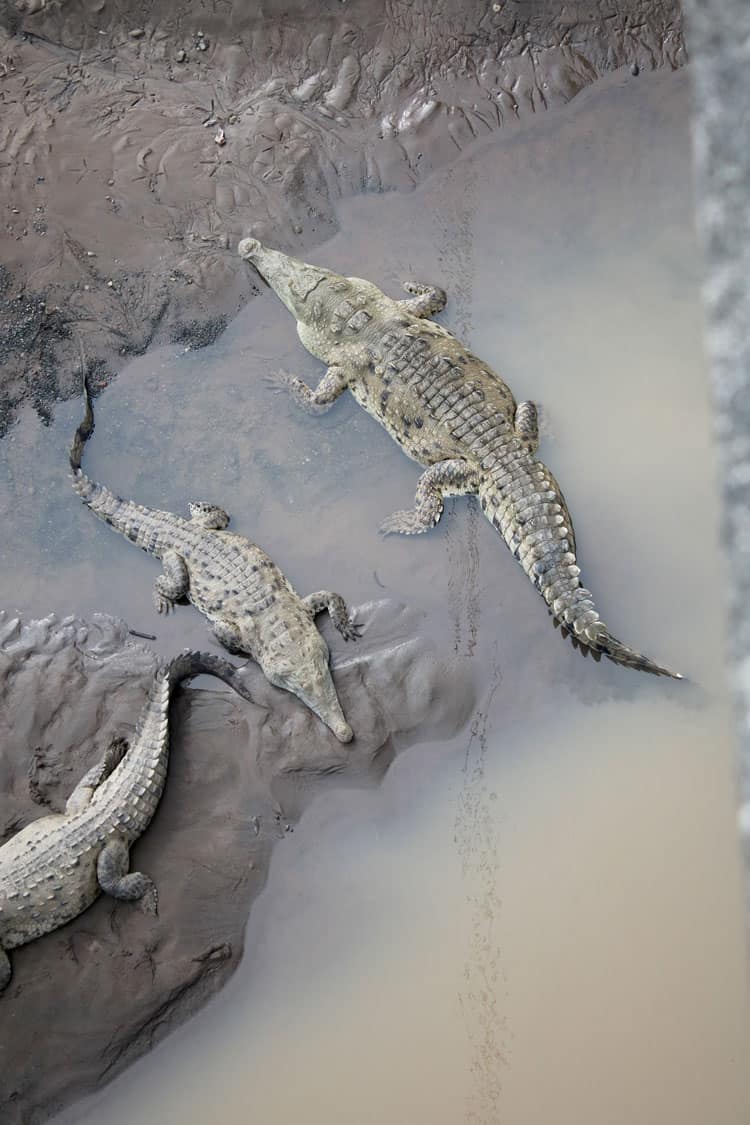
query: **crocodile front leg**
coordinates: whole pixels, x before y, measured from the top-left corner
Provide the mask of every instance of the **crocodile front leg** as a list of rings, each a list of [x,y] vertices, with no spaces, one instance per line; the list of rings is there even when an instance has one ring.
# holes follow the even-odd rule
[[[103,846],[97,861],[97,875],[99,884],[102,890],[118,900],[131,901],[140,900],[144,913],[157,914],[158,897],[156,888],[150,877],[141,872],[129,872],[129,849],[125,841],[120,837],[116,837]]]
[[[449,459],[430,466],[419,479],[416,492],[414,509],[397,511],[384,521],[380,528],[381,534],[418,534],[428,531],[438,523],[443,511],[443,499],[447,496],[473,494],[479,491],[479,470],[473,465],[464,459]]]
[[[73,815],[84,810],[90,803],[96,790],[113,771],[122,759],[128,748],[128,742],[121,738],[115,738],[110,744],[102,759],[87,771],[68,798],[65,809],[66,815]]]
[[[296,403],[309,413],[320,414],[327,412],[348,386],[347,378],[343,368],[333,365],[327,371],[314,390],[296,376],[282,371],[266,376],[265,382],[277,392],[285,389],[289,391]]]
[[[8,986],[11,978],[12,970],[10,960],[6,952],[0,947],[0,993]]]
[[[319,591],[308,595],[302,599],[304,603],[310,611],[313,617],[327,609],[335,627],[346,641],[359,639],[362,625],[351,619],[346,603],[340,595],[329,591]]]
[[[526,449],[532,457],[536,453],[539,444],[538,415],[537,405],[530,401],[523,401],[517,405],[514,418],[516,436],[520,439]]]
[[[188,593],[189,585],[189,577],[186,565],[182,557],[175,550],[167,550],[161,557],[164,573],[155,580],[153,595],[154,605],[159,613],[168,613],[174,606],[177,601]]]
[[[396,303],[417,317],[428,317],[441,311],[447,303],[447,296],[444,290],[436,286],[431,286],[411,281],[405,281],[402,286],[405,291],[414,295],[411,299],[401,300]]]

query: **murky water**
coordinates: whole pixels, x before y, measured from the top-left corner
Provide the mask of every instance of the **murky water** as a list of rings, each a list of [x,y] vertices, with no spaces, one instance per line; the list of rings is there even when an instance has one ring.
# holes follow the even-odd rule
[[[417,541],[378,540],[377,524],[412,497],[417,472],[377,425],[347,400],[322,419],[306,418],[262,384],[263,371],[281,365],[314,378],[320,369],[295,340],[291,318],[270,292],[251,303],[214,347],[196,355],[168,348],[135,362],[99,401],[99,423],[85,463],[92,474],[144,502],[183,510],[188,499],[216,499],[274,556],[301,592],[330,585],[356,603],[388,593],[424,608],[456,661],[470,661],[485,696],[470,731],[436,758],[429,746],[400,758],[377,793],[336,792],[318,797],[274,855],[269,882],[249,921],[246,958],[229,987],[203,1014],[69,1120],[119,1125],[134,1122],[265,1122],[514,1125],[741,1124],[748,1120],[748,1026],[730,717],[724,686],[723,580],[698,297],[699,263],[691,225],[687,74],[680,73],[602,83],[566,108],[492,140],[412,195],[360,198],[341,208],[341,233],[309,258],[395,290],[405,275],[446,285],[452,300],[442,318],[506,376],[517,397],[537,399],[545,410],[542,455],[562,484],[575,521],[583,575],[614,633],[692,680],[673,685],[581,659],[557,638],[541,602],[493,531],[468,501],[452,503],[438,531]],[[10,484],[0,499],[6,537],[0,601],[30,611],[120,612],[167,651],[206,640],[201,617],[187,607],[166,622],[154,618],[149,591],[158,567],[79,508],[66,481],[61,457],[79,409],[61,408],[51,434],[27,416],[0,449]]]

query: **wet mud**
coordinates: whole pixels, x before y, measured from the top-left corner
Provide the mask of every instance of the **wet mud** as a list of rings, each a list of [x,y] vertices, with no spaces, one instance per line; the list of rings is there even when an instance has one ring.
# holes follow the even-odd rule
[[[149,593],[159,567],[81,508],[66,477],[65,450],[80,415],[77,386],[74,328],[97,367],[97,430],[86,452],[86,470],[126,497],[184,513],[189,499],[213,500],[273,556],[301,594],[326,586],[342,592],[367,626],[359,646],[344,646],[326,621],[336,683],[357,739],[345,749],[293,699],[257,679],[258,708],[195,686],[176,702],[171,774],[163,804],[135,857],[158,881],[163,907],[156,922],[103,899],[74,925],[15,953],[13,982],[0,1011],[0,1099],[4,1122],[35,1123],[107,1083],[199,1009],[235,972],[234,987],[91,1105],[74,1105],[65,1121],[245,1121],[250,1108],[270,1120],[473,1122],[661,1120],[700,1125],[722,1097],[723,1121],[741,1125],[744,1091],[739,1062],[747,1045],[736,855],[715,487],[701,352],[689,174],[687,95],[680,19],[672,6],[636,5],[612,18],[597,4],[534,7],[522,17],[506,5],[389,4],[382,20],[363,2],[324,4],[312,19],[301,7],[283,21],[161,7],[157,26],[108,5],[5,3],[2,47],[0,181],[9,212],[1,233],[2,376],[0,642],[4,712],[0,830],[7,834],[63,800],[101,742],[136,716],[154,661],[126,628],[152,636],[156,654],[209,644],[203,619],[189,606],[157,619]],[[444,285],[451,301],[441,318],[543,411],[542,456],[561,481],[575,521],[584,575],[615,633],[690,677],[689,685],[666,685],[583,659],[561,640],[524,576],[472,502],[452,501],[436,531],[418,541],[379,540],[377,524],[412,497],[418,471],[350,400],[323,418],[306,418],[262,382],[271,366],[314,380],[319,368],[296,340],[291,317],[235,256],[237,238],[250,234],[396,292],[404,276]],[[650,1028],[648,1079],[613,1117],[608,1093],[642,1068]],[[716,1032],[707,1063],[686,1031],[694,1012]],[[619,1029],[602,1053],[597,1027],[610,1017]],[[603,987],[614,963],[618,988]]]
[[[194,689],[183,691],[172,709],[172,751],[166,791],[151,827],[133,849],[133,866],[152,875],[160,892],[158,919],[103,896],[75,922],[12,953],[14,974],[3,996],[0,1023],[0,1102],[4,1124],[33,1122],[108,1081],[203,1005],[228,979],[243,954],[245,922],[252,902],[264,885],[273,848],[288,836],[317,790],[339,774],[347,786],[375,785],[401,750],[420,741],[445,739],[466,722],[474,702],[469,678],[449,672],[433,645],[419,638],[419,616],[387,601],[359,607],[369,628],[356,653],[337,662],[335,674],[338,691],[357,731],[356,741],[346,748],[293,698],[269,685],[257,668],[247,672],[255,703],[238,706],[234,694]],[[155,664],[154,652],[130,638],[124,621],[47,618],[30,624],[3,613],[0,617],[0,662],[3,706],[0,721],[0,842],[46,811],[63,811],[66,797],[113,736],[130,734],[147,694]]]
[[[294,338],[291,317],[272,294],[264,290],[200,356],[167,349],[138,361],[99,398],[100,425],[88,451],[92,471],[130,495],[181,507],[199,479],[280,562],[301,591],[331,582],[356,603],[395,595],[424,615],[418,629],[471,683],[476,705],[459,732],[397,757],[375,792],[319,790],[270,864],[268,883],[253,908],[234,985],[106,1091],[61,1119],[117,1125],[150,1113],[175,1124],[214,1118],[232,1125],[252,1112],[275,1122],[430,1120],[439,1123],[658,1121],[697,1125],[714,1116],[737,1125],[747,1120],[748,1023],[730,711],[726,690],[722,563],[698,301],[699,261],[692,230],[686,74],[615,77],[511,135],[489,140],[468,158],[475,181],[468,343],[502,372],[517,394],[544,406],[543,457],[561,482],[575,521],[583,574],[614,631],[688,676],[687,684],[667,683],[585,660],[555,634],[542,603],[485,519],[476,525],[477,567],[459,572],[457,549],[469,505],[457,500],[434,533],[417,540],[379,540],[378,523],[412,496],[418,471],[375,423],[345,399],[322,419],[302,415],[263,382],[271,363],[314,380],[320,369]],[[462,183],[448,169],[409,196],[361,197],[339,207],[340,233],[309,256],[338,270],[363,272],[393,294],[407,276],[455,288],[460,262],[433,233],[454,220]],[[24,552],[29,599],[94,601],[120,598],[125,613],[146,612],[155,565],[78,509],[78,547],[50,494],[46,515],[70,555],[52,583]],[[31,417],[16,429],[40,475],[39,494],[68,488],[46,465],[49,432]],[[454,651],[456,604],[471,591],[480,604],[474,656]],[[173,635],[160,626],[158,646],[203,636],[203,622],[186,608]],[[69,580],[88,558],[88,584]],[[63,412],[52,426],[63,445]]]
[[[523,6],[460,0],[289,3],[185,5],[168,0],[152,5],[81,0],[0,0],[0,322],[0,431],[8,428],[21,402],[29,402],[46,418],[55,400],[74,391],[74,326],[110,377],[152,345],[179,339],[198,348],[257,291],[233,248],[249,232],[289,249],[318,244],[337,230],[336,201],[358,191],[409,190],[489,134],[568,101],[602,75],[624,67],[643,73],[682,66],[686,58],[679,5],[631,0],[612,13],[602,0],[578,0],[564,9],[546,0]]]

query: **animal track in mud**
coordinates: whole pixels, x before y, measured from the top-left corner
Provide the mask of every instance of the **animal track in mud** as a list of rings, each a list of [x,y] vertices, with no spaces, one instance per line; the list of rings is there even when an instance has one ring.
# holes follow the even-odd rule
[[[543,5],[521,14],[436,0],[428,18],[408,0],[394,0],[380,13],[362,0],[334,10],[320,9],[311,38],[309,10],[274,19],[274,3],[257,17],[252,6],[234,14],[230,31],[218,12],[196,16],[173,0],[164,0],[143,25],[133,6],[8,1],[0,12],[0,106],[0,199],[7,200],[0,229],[0,254],[12,278],[11,291],[87,325],[88,350],[113,367],[116,356],[141,352],[152,340],[167,341],[177,324],[203,318],[210,293],[210,316],[231,316],[252,293],[251,283],[233,251],[239,237],[252,233],[287,249],[319,242],[336,231],[335,200],[359,191],[407,190],[497,128],[556,104],[563,104],[605,72],[636,63],[642,71],[685,62],[680,13],[675,1],[654,5],[632,0],[611,17],[599,0],[574,3],[563,27]],[[56,368],[44,351],[45,332],[3,369],[0,405],[9,421],[24,399],[43,405],[73,391],[67,372],[75,352],[53,339]],[[71,243],[83,247],[83,256],[69,253]],[[197,49],[199,27],[206,50]]]

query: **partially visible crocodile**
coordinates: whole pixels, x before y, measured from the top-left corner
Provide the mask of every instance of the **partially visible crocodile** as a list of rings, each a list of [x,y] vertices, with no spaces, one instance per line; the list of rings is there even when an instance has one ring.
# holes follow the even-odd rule
[[[582,652],[652,674],[682,678],[614,638],[600,618],[590,592],[581,585],[573,526],[562,492],[549,469],[535,456],[538,445],[537,409],[531,401],[517,404],[503,380],[441,325],[426,319],[443,308],[447,297],[440,288],[407,282],[408,300],[393,300],[365,279],[347,277],[297,260],[246,237],[237,250],[269,284],[296,319],[299,338],[308,351],[328,365],[315,391],[297,377],[281,374],[275,381],[288,385],[297,403],[312,412],[324,412],[346,388],[388,431],[408,456],[427,468],[418,481],[414,509],[394,513],[380,528],[383,533],[417,534],[432,529],[442,514],[444,496],[477,494],[484,511],[547,604],[555,622]]]
[[[157,913],[157,891],[152,879],[140,872],[129,872],[129,848],[147,829],[161,798],[167,774],[169,750],[169,705],[174,690],[181,681],[206,672],[223,679],[246,699],[252,698],[237,668],[222,658],[199,652],[184,652],[156,672],[147,701],[141,712],[131,744],[115,738],[100,761],[85,774],[68,799],[65,813],[45,816],[29,824],[0,848],[0,992],[10,983],[11,966],[7,951],[29,942],[73,920],[93,903],[102,890],[120,900],[139,900],[144,912]]]
[[[270,682],[297,695],[333,732],[340,741],[349,743],[354,735],[340,706],[329,668],[329,648],[315,625],[314,617],[326,608],[336,628],[346,640],[358,638],[360,626],[351,620],[342,596],[323,590],[301,598],[267,554],[243,536],[224,530],[230,520],[225,510],[205,502],[190,503],[190,520],[165,511],[154,510],[118,497],[107,488],[89,479],[80,468],[83,449],[95,426],[88,381],[84,375],[85,416],[74,437],[70,453],[74,490],[95,514],[142,549],[162,560],[163,572],[155,581],[154,600],[158,613],[166,613],[184,596],[207,617],[214,636],[229,652],[247,654],[257,661]]]

